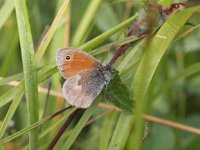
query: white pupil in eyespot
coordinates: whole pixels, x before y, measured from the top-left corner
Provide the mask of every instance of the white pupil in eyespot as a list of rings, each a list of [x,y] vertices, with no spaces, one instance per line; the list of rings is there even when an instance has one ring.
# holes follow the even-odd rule
[[[66,58],[66,60],[70,60],[70,56],[67,55]]]

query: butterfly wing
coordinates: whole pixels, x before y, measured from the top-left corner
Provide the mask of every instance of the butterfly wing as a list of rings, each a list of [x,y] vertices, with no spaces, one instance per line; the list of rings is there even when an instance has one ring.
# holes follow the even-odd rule
[[[69,48],[62,48],[64,49],[60,49],[57,54],[56,59],[59,70],[60,71],[62,75],[65,79],[70,77],[74,75],[83,71],[85,71],[94,67],[101,67],[101,64],[94,58],[85,52],[82,51],[77,49]]]
[[[63,91],[65,99],[73,106],[75,106],[79,108],[85,108],[89,107],[95,98],[99,95],[103,88],[105,84],[105,82],[103,78],[102,77],[102,72],[100,72],[97,68],[93,68],[93,69],[88,70],[74,75],[71,77],[66,81],[65,82],[63,86]]]

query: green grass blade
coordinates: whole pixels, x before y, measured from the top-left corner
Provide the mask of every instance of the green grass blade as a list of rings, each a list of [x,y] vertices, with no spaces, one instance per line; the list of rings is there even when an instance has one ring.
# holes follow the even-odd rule
[[[46,118],[42,120],[33,124],[29,127],[25,128],[24,129],[19,131],[12,135],[3,139],[2,142],[3,143],[9,142],[10,141],[16,138],[17,138],[22,135],[26,133],[39,126],[44,123],[49,119],[47,118]]]
[[[185,37],[190,34],[190,33],[196,31],[199,27],[200,29],[200,24],[196,25],[192,27],[188,30],[187,30],[184,32],[180,34],[176,37],[175,42]]]
[[[52,75],[58,71],[57,66],[51,64],[49,65],[48,66],[43,68],[38,71],[38,83],[40,83],[47,79],[48,77]],[[10,102],[15,96],[17,92],[18,86],[16,87],[14,87],[10,89],[6,92],[0,96],[0,107],[1,107]],[[8,83],[10,81],[12,81],[16,76],[18,80],[19,79],[23,77],[21,75],[20,73],[18,77],[18,75],[14,75],[10,77],[3,79],[2,78],[2,82],[0,84],[3,83],[1,84]]]
[[[41,69],[38,73],[40,75],[38,77],[38,81],[39,83],[45,80],[50,76],[56,73],[57,71],[58,73],[58,70],[57,66],[54,65],[50,65],[50,66],[43,68],[47,70],[42,71]]]
[[[0,17],[1,15],[0,22],[0,30],[5,23],[11,14],[14,9],[14,4],[13,0],[6,0],[5,2],[4,0],[4,5],[1,7],[0,12]]]
[[[83,16],[81,22],[80,20],[80,24],[77,30],[76,31],[72,41],[72,45],[75,47],[76,47],[80,46],[84,39],[87,31],[88,31],[88,29],[91,25],[91,23],[93,20],[100,5],[102,0],[91,0],[89,5],[87,9],[86,10],[85,14]]]
[[[115,129],[110,143],[109,146],[108,150],[114,150],[118,149],[120,150],[125,149],[125,145],[128,138],[129,132],[130,134],[131,126],[133,119],[132,115],[127,115],[123,113],[121,113],[119,118]]]
[[[36,64],[34,54],[34,50],[30,25],[29,22],[28,14],[25,0],[15,0],[15,7],[17,19],[20,41],[22,58],[24,74],[25,87],[26,93],[28,112],[29,124],[32,124],[38,121],[39,117],[38,105],[39,105],[38,97],[37,80],[37,75]],[[30,132],[29,137],[29,144],[30,142],[29,148],[32,150],[37,149],[37,137],[38,131],[34,130]]]
[[[12,117],[16,110],[18,106],[18,105],[20,102],[24,92],[24,83],[22,82],[18,87],[18,89],[17,94],[9,108],[9,109],[5,117],[0,129],[0,138],[2,138],[4,134],[7,127],[8,127],[9,123],[12,118]]]
[[[10,65],[11,66],[13,65],[11,60],[13,60],[13,59],[17,54],[16,55],[17,51],[12,51],[17,48],[19,43],[19,37],[17,32],[14,31],[16,31],[16,29],[12,29],[12,28],[10,29],[6,29],[9,30],[10,34],[10,38],[13,38],[11,39],[10,39],[8,43],[11,44],[8,47],[6,56],[4,58],[2,62],[1,63],[1,75],[6,77],[7,76],[10,69]],[[16,22],[11,25],[15,26],[14,25],[16,26],[17,24]],[[11,19],[14,18],[13,14],[11,18]],[[12,34],[14,32],[16,33]],[[2,43],[4,42],[2,41],[1,41]],[[5,43],[6,45],[8,44],[6,43]],[[6,30],[5,28],[4,30]]]
[[[1,78],[0,76],[0,86],[6,85],[7,84],[12,81],[17,80],[22,80],[23,78],[23,73],[19,73],[19,74],[12,75],[6,78]]]
[[[112,47],[112,46],[116,48],[116,49],[125,44],[132,43],[134,43],[140,39],[141,38],[139,38],[136,36],[129,36],[131,37],[127,37],[127,38],[112,42],[96,48],[88,52],[92,55],[95,56],[95,55],[99,55],[108,51],[108,49],[111,49]]]
[[[52,24],[50,28],[47,33],[42,40],[38,48],[35,56],[36,58],[36,62],[38,63],[43,55],[49,43],[52,38],[54,33],[56,30],[63,15],[67,7],[69,0],[65,0],[59,11]]]
[[[43,124],[49,120],[49,116],[47,117],[46,117],[43,119],[31,125],[30,126],[23,129],[3,139],[2,142],[3,144],[17,138],[22,135],[35,128],[38,127]],[[72,112],[73,112],[74,109],[70,110],[69,109],[67,113],[65,113],[64,118],[65,118]],[[53,129],[51,127],[51,130],[48,130],[48,132],[46,130],[45,134],[46,134]],[[55,124],[57,125],[57,121]],[[44,135],[44,134],[45,133],[41,134]],[[55,129],[55,126],[54,127]]]
[[[100,35],[86,43],[79,47],[81,48],[79,49],[83,49],[87,51],[88,50],[90,50],[98,45],[107,39],[112,35],[122,29],[126,27],[130,24],[134,22],[133,21],[137,18],[138,15],[137,14],[132,17],[124,21],[118,25],[104,33]]]
[[[64,146],[63,145],[63,150],[68,150],[72,145],[79,134],[83,128],[86,124],[88,120],[97,106],[96,105],[100,100],[101,98],[100,97],[98,98],[93,102],[92,106],[91,106],[85,111],[83,115],[79,121],[76,125],[74,129],[72,131]]]
[[[142,138],[143,130],[143,120],[141,116],[142,112],[148,107],[147,105],[147,101],[145,98],[145,94],[146,94],[152,78],[157,67],[164,53],[169,46],[173,41],[173,40],[182,27],[195,11],[197,11],[200,7],[194,7],[172,14],[159,30],[153,38],[150,44],[145,51],[144,55],[140,63],[134,79],[132,83],[132,88],[130,88],[134,91],[136,100],[137,101],[136,106],[136,111],[135,115],[136,119],[136,126],[134,134],[135,135],[135,139],[133,139],[131,145],[133,149],[139,149],[140,143]],[[143,100],[145,99],[146,101]]]
[[[113,128],[115,124],[116,118],[118,115],[118,114],[114,112],[112,113],[109,112],[109,113],[104,120],[102,126],[100,133],[100,139],[99,146],[99,150],[107,150],[109,145],[113,130]]]
[[[117,69],[119,72],[123,72],[125,70],[132,60],[135,54],[140,50],[141,50],[141,45],[145,43],[144,42],[145,38],[144,40],[140,41],[135,47],[131,49],[129,53],[127,53],[125,57],[121,62],[117,68]]]
[[[0,107],[1,107],[8,103],[16,96],[18,89],[16,88],[11,88],[13,89],[9,89],[8,91],[1,95],[0,100]]]
[[[54,73],[58,71],[57,66],[54,64],[50,64],[46,66],[41,68],[40,70],[39,68],[38,75],[38,79],[39,81],[37,82],[41,82],[47,78],[47,76],[53,75]],[[22,80],[23,78],[23,73],[19,73],[19,74],[12,75],[6,78],[4,78],[0,77],[0,86],[6,85],[10,82],[18,80]]]
[[[67,113],[67,116],[64,115],[65,116],[61,116],[63,117],[61,118],[57,121],[53,123],[55,124],[52,124],[52,125],[48,127],[44,130],[42,132],[39,136],[39,139],[47,138],[45,137],[48,133],[53,132],[51,131],[56,129],[54,128],[58,129],[60,127],[61,123],[63,123],[66,119],[66,117],[71,114],[75,109],[74,108],[72,112],[71,110],[68,115]],[[48,147],[50,141],[47,142],[49,143],[45,143],[40,146],[41,147],[46,147],[41,149],[45,149],[47,147]],[[64,137],[63,136],[66,136],[67,133],[68,136],[71,132],[69,131],[71,130],[67,131],[68,132],[62,136],[63,137],[61,138],[66,138]],[[24,146],[23,150],[24,148],[24,150],[28,149],[28,145],[25,145],[27,146]],[[5,139],[1,140],[4,141],[4,140]]]
[[[42,138],[51,131],[57,126],[59,125],[57,124],[59,124],[65,120],[66,120],[66,117],[70,115],[72,112],[76,110],[76,108],[71,108],[71,109],[66,112],[68,113],[64,113],[66,114],[61,117],[63,118],[61,118],[53,124],[46,129],[42,131],[42,132],[39,136],[39,138]]]
[[[51,63],[51,61],[55,62],[55,54],[56,54],[58,49],[64,47],[66,47],[66,43],[67,45],[69,41],[70,29],[70,19],[71,13],[70,15],[71,10],[70,9],[71,5],[70,0],[61,19],[62,20],[59,26],[56,30],[54,34],[48,47],[48,52],[44,55],[46,55],[45,58],[47,58]],[[54,112],[58,109],[59,97],[52,97],[51,100],[46,100],[45,103],[45,109],[43,112],[43,116],[45,116]],[[61,77],[59,73],[51,77],[51,87],[56,90],[60,91],[61,90],[61,86],[60,81]],[[43,146],[43,144],[49,144],[51,140],[55,134],[52,132],[40,140],[40,145]],[[55,17],[56,15],[63,3],[63,0],[57,0],[55,4]],[[45,130],[45,129],[50,127],[54,125],[55,123],[55,121],[50,121],[49,123],[42,126],[41,129],[41,130]]]

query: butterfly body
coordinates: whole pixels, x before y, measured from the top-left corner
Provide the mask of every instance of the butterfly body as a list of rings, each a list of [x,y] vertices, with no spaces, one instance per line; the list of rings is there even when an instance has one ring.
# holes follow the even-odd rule
[[[79,108],[86,108],[90,106],[93,101],[100,93],[105,85],[108,85],[111,79],[111,68],[107,66],[103,66],[94,58],[88,54],[80,50],[71,48],[66,48],[59,50],[57,54],[57,63],[59,70],[61,74],[66,80],[63,86],[63,91],[65,99],[70,103],[68,104],[70,104]]]

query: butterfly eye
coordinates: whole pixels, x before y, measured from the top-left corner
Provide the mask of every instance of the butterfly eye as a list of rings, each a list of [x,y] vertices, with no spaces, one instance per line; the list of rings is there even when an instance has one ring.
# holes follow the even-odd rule
[[[70,60],[70,56],[68,54],[65,58],[66,60]]]

